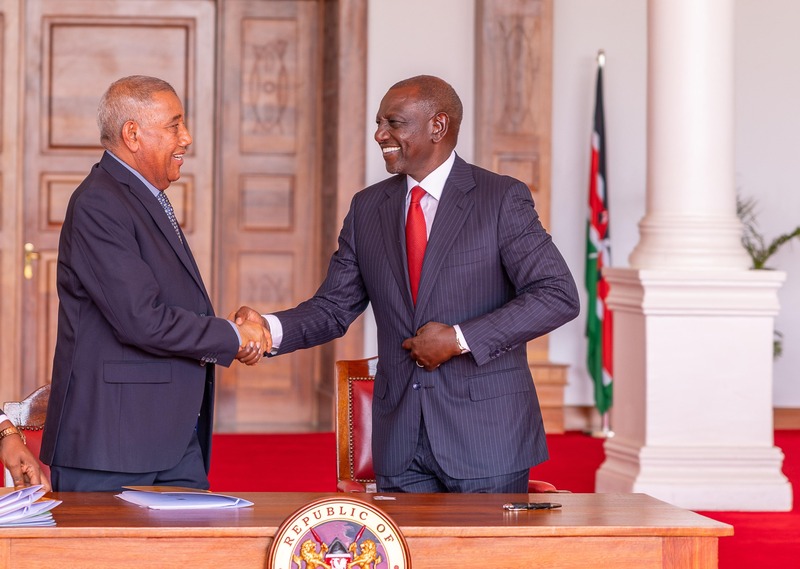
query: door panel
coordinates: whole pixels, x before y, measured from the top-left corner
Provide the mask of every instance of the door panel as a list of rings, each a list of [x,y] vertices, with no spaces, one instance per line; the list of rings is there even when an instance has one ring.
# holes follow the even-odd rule
[[[243,303],[265,313],[287,308],[311,296],[319,284],[320,202],[318,116],[321,77],[320,10],[317,2],[274,1],[266,2],[227,2],[222,5],[220,37],[221,46],[220,91],[221,101],[219,139],[220,154],[217,237],[220,311],[230,312]],[[264,361],[250,368],[236,364],[221,372],[217,398],[217,426],[219,430],[309,430],[315,427],[317,413],[313,404],[318,348]]]
[[[20,239],[21,225],[19,218],[20,196],[17,190],[20,186],[20,163],[22,150],[19,113],[21,88],[19,48],[20,14],[20,2],[16,0],[0,0],[0,93],[0,346],[3,356],[0,360],[0,403],[11,400],[19,400],[20,392],[19,366],[22,352],[20,337],[21,312],[20,308],[23,253]]]
[[[32,261],[30,278],[23,281],[22,339],[27,348],[22,359],[22,393],[28,393],[50,380],[57,325],[56,260],[59,234],[69,196],[102,154],[96,122],[97,103],[110,82],[133,73],[159,76],[172,84],[185,105],[188,124],[194,139],[180,179],[170,190],[170,196],[203,275],[208,276],[211,268],[211,207],[213,184],[213,81],[215,12],[213,4],[200,0],[187,0],[123,2],[43,0],[25,3],[26,57],[25,71],[23,188],[22,241],[33,245],[38,258]]]
[[[550,230],[551,115],[553,0],[521,0],[514,3],[476,0],[476,20],[480,22],[476,39],[476,162],[490,170],[514,177],[526,183],[530,190],[543,226]],[[548,361],[548,336],[542,336],[527,344],[529,361]]]
[[[219,316],[245,303],[266,312],[289,307],[309,297],[318,286],[352,195],[363,186],[364,156],[364,123],[367,0],[39,0],[0,0],[0,288],[0,401],[17,400],[50,380],[57,325],[56,262],[58,239],[69,197],[102,153],[95,122],[96,104],[111,81],[129,74],[156,75],[172,83],[184,103],[193,141],[179,180],[168,190],[179,221],[186,234]],[[363,329],[357,323],[343,340],[325,347],[269,360],[252,369],[236,364],[218,375],[218,431],[289,431],[331,428],[333,358],[362,357]],[[25,242],[34,249],[27,255],[30,279],[23,276]]]

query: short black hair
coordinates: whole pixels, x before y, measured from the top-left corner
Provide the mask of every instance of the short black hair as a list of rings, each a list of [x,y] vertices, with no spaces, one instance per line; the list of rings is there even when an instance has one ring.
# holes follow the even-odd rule
[[[395,83],[390,89],[413,87],[417,89],[422,102],[428,106],[431,113],[444,112],[450,117],[450,127],[455,138],[457,138],[463,116],[463,105],[455,89],[448,83],[439,77],[428,75],[418,75]]]

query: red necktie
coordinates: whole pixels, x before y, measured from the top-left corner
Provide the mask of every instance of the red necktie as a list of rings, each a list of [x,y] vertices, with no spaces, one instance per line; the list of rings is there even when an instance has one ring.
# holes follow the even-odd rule
[[[418,290],[424,255],[427,243],[427,231],[425,217],[420,202],[426,191],[419,186],[415,186],[411,192],[411,201],[408,212],[406,224],[406,236],[408,267],[412,297],[415,305],[416,303]]]

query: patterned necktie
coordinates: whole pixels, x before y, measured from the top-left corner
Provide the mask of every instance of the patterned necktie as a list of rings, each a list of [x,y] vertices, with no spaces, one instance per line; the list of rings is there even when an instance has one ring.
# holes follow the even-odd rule
[[[406,237],[408,268],[413,302],[416,304],[420,278],[427,241],[427,233],[425,217],[420,204],[421,199],[426,193],[424,189],[416,185],[411,192],[411,200],[407,216],[406,227]]]
[[[178,223],[172,206],[170,202],[168,197],[164,191],[159,191],[157,198],[167,215],[170,222],[174,228],[180,242],[182,243],[182,239]]]

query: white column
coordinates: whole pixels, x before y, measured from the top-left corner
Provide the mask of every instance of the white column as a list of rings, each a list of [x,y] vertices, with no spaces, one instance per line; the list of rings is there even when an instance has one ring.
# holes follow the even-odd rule
[[[640,241],[630,257],[631,266],[639,268],[724,268],[747,269],[750,265],[748,256],[740,244],[741,228],[735,209],[734,155],[733,0],[650,0],[648,4],[648,101],[647,202],[646,215],[640,223]]]
[[[790,510],[792,502],[791,486],[781,471],[784,454],[774,446],[772,416],[772,341],[774,317],[779,308],[776,294],[786,275],[777,271],[749,271],[750,260],[741,244],[741,226],[735,210],[733,91],[733,0],[648,0],[648,170],[646,214],[640,223],[640,240],[629,259],[631,269],[610,269],[605,272],[612,289],[607,303],[614,312],[614,405],[610,416],[615,436],[605,442],[606,459],[597,474],[597,492],[643,492],[685,508],[708,510]]]

